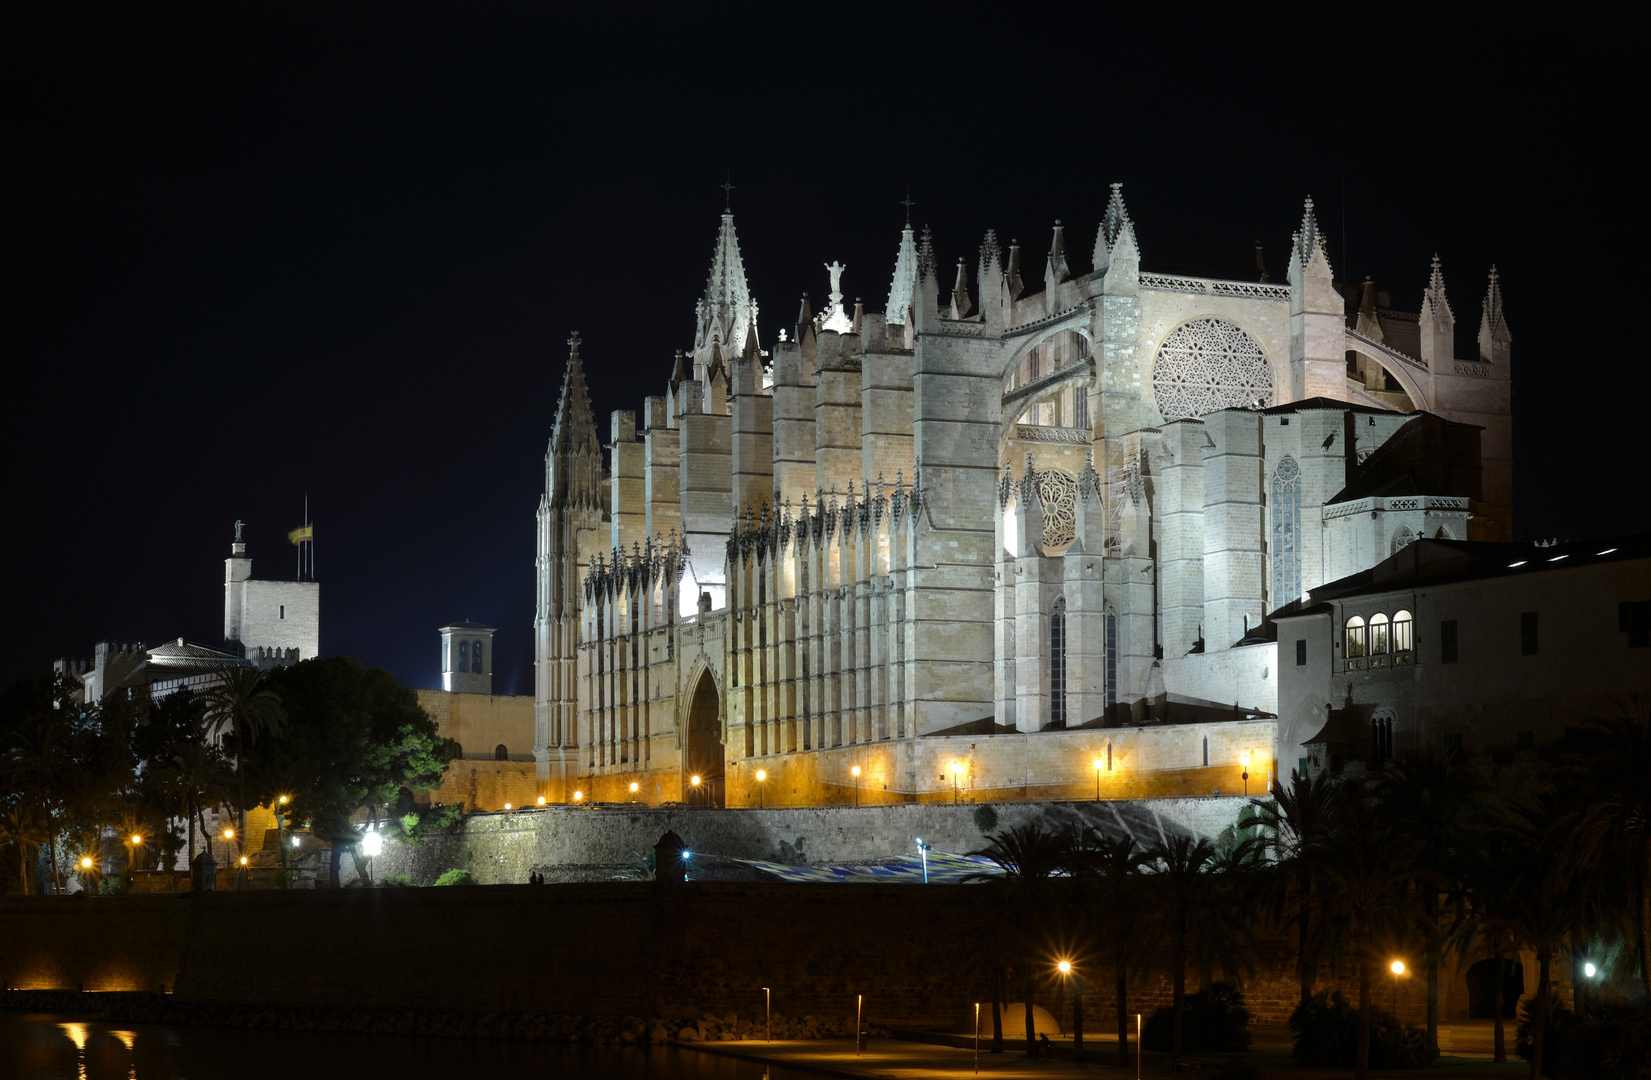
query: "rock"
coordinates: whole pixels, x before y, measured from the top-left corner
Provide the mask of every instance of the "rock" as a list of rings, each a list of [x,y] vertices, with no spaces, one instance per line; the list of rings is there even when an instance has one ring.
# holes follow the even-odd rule
[[[691,1027],[683,1027],[678,1034],[678,1040],[688,1042],[700,1040],[700,1034],[697,1028]]]
[[[661,1023],[655,1023],[649,1029],[648,1033],[649,1041],[655,1043],[663,1043],[669,1040],[669,1030]]]
[[[736,1012],[729,1012],[723,1017],[721,1021],[726,1027],[733,1028],[737,1026],[739,1018]]]

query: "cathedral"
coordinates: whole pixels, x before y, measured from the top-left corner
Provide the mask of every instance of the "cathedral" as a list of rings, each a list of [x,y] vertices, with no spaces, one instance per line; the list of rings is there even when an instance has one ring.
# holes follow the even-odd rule
[[[808,303],[765,344],[730,212],[723,213],[689,348],[638,411],[615,411],[599,437],[574,334],[558,401],[537,522],[534,756],[542,792],[560,801],[649,799],[723,806],[1259,793],[1304,755],[1304,732],[1279,723],[1279,648],[1272,614],[1319,586],[1372,568],[1416,540],[1511,540],[1510,335],[1492,268],[1473,350],[1461,356],[1440,262],[1434,257],[1419,311],[1395,310],[1374,285],[1336,282],[1310,199],[1294,236],[1286,283],[1149,273],[1120,185],[1113,185],[1083,273],[1057,221],[1039,279],[1023,270],[1024,252],[987,231],[976,252],[944,271],[929,230],[902,230],[883,311],[845,304],[837,262],[820,311]]]

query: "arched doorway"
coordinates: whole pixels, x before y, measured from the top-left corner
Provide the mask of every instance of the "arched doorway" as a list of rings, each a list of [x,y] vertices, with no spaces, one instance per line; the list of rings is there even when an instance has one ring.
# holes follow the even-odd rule
[[[702,671],[694,691],[689,710],[687,749],[684,765],[683,788],[687,801],[699,805],[724,806],[724,753],[721,736],[720,699],[709,669]],[[690,780],[697,774],[701,781],[696,791]]]
[[[1472,965],[1466,973],[1468,996],[1468,1014],[1470,1019],[1489,1019],[1494,1017],[1494,1001],[1495,983],[1498,959],[1486,958]],[[1517,1006],[1524,993],[1524,979],[1522,963],[1517,959],[1505,957],[1500,960],[1503,973],[1502,1007],[1505,1018],[1517,1017]]]

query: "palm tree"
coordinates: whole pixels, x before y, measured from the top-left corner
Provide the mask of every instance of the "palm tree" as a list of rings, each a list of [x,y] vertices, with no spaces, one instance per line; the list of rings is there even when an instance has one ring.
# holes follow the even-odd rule
[[[1423,874],[1414,868],[1416,842],[1402,840],[1366,791],[1345,788],[1335,802],[1329,832],[1335,839],[1318,871],[1325,893],[1323,934],[1339,934],[1351,943],[1358,969],[1359,1007],[1355,1070],[1358,1080],[1368,1080],[1370,1031],[1373,981],[1381,960],[1378,949],[1383,942],[1408,938],[1416,919],[1411,887]]]
[[[264,673],[251,666],[222,668],[219,682],[205,693],[208,731],[217,735],[225,727],[233,727],[236,744],[236,768],[238,783],[238,828],[243,844],[246,840],[245,771],[245,744],[256,742],[261,734],[277,735],[287,717],[279,696],[273,691],[263,688]]]
[[[32,847],[38,853],[38,848],[50,835],[43,815],[36,804],[25,799],[6,809],[0,809],[0,842],[15,844],[19,855],[23,895],[29,895],[32,891],[34,876],[29,854]]]
[[[997,900],[1005,919],[1004,927],[1018,952],[1019,962],[1014,965],[1022,987],[1027,1055],[1035,1059],[1038,1055],[1033,1008],[1033,994],[1040,965],[1029,955],[1036,946],[1032,925],[1034,917],[1048,912],[1048,880],[1066,870],[1071,848],[1070,838],[1034,822],[987,835],[988,845],[969,854],[989,859],[1001,868],[1003,874],[986,878],[987,887],[998,893]]]
[[[1565,857],[1560,867],[1566,876],[1583,883],[1602,906],[1614,906],[1615,897],[1627,897],[1632,905],[1627,918],[1634,929],[1642,982],[1647,999],[1651,1001],[1651,746],[1639,725],[1626,719],[1595,722],[1595,748],[1582,781],[1581,799],[1554,823],[1556,840]]]
[[[1413,866],[1426,874],[1415,881],[1421,903],[1425,961],[1428,1046],[1436,1056],[1438,1048],[1440,970],[1443,962],[1444,936],[1440,926],[1441,890],[1459,882],[1476,838],[1477,824],[1483,815],[1484,781],[1450,759],[1432,755],[1410,755],[1391,764],[1375,781],[1375,792],[1381,804],[1381,811],[1392,825],[1398,839],[1413,848]]]
[[[1572,932],[1584,921],[1590,899],[1580,878],[1563,873],[1569,847],[1576,839],[1566,824],[1571,815],[1560,812],[1558,801],[1550,795],[1517,809],[1518,827],[1513,834],[1515,881],[1506,895],[1502,922],[1511,937],[1534,953],[1538,963],[1537,992],[1528,1014],[1532,1024],[1531,1078],[1537,1080],[1543,1075],[1542,1060],[1550,1011],[1552,962],[1567,946]]]
[[[1138,967],[1143,957],[1144,937],[1136,932],[1141,893],[1140,871],[1147,861],[1147,853],[1137,846],[1133,836],[1109,837],[1094,834],[1094,840],[1085,847],[1085,863],[1100,879],[1102,903],[1095,908],[1105,912],[1102,934],[1111,963],[1115,987],[1118,1033],[1118,1064],[1125,1067],[1129,1064],[1128,976],[1132,968]]]
[[[1150,868],[1145,883],[1150,901],[1151,938],[1169,945],[1172,990],[1172,1061],[1178,1061],[1182,1053],[1186,971],[1189,961],[1197,966],[1206,984],[1218,965],[1227,976],[1251,966],[1249,953],[1250,929],[1234,887],[1236,882],[1220,852],[1210,841],[1178,834],[1150,847],[1145,854]]]
[[[203,742],[191,742],[181,747],[170,766],[172,788],[180,802],[187,825],[188,864],[193,865],[195,854],[195,830],[197,821],[210,849],[210,833],[205,824],[204,809],[216,805],[226,793],[223,768],[212,749]]]
[[[1509,920],[1509,898],[1519,887],[1516,861],[1517,857],[1511,833],[1499,823],[1497,828],[1487,829],[1471,853],[1465,869],[1465,886],[1461,916],[1450,927],[1446,939],[1460,958],[1471,954],[1476,943],[1483,942],[1495,963],[1496,976],[1492,987],[1493,1027],[1493,1061],[1498,1064],[1506,1062],[1503,986],[1507,955],[1517,951],[1518,941]]]
[[[61,805],[74,772],[74,765],[69,745],[70,730],[65,722],[55,714],[46,713],[35,716],[17,727],[15,736],[16,746],[9,770],[18,789],[29,793],[36,799],[43,817],[56,891],[61,895],[63,883],[57,848],[59,829],[53,810]]]
[[[1317,968],[1317,953],[1313,950],[1314,880],[1318,864],[1329,849],[1328,826],[1338,788],[1327,772],[1316,777],[1300,775],[1292,768],[1289,787],[1279,787],[1270,798],[1252,800],[1264,827],[1271,832],[1277,866],[1293,881],[1294,889],[1287,909],[1297,928],[1297,968],[1301,1003],[1311,1000]]]

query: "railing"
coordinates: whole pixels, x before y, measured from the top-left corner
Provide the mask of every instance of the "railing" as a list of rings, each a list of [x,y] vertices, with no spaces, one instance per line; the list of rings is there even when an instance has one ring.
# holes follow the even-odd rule
[[[1274,300],[1288,300],[1290,296],[1290,286],[1267,283],[1256,283],[1141,273],[1139,277],[1140,287],[1205,295]]]

